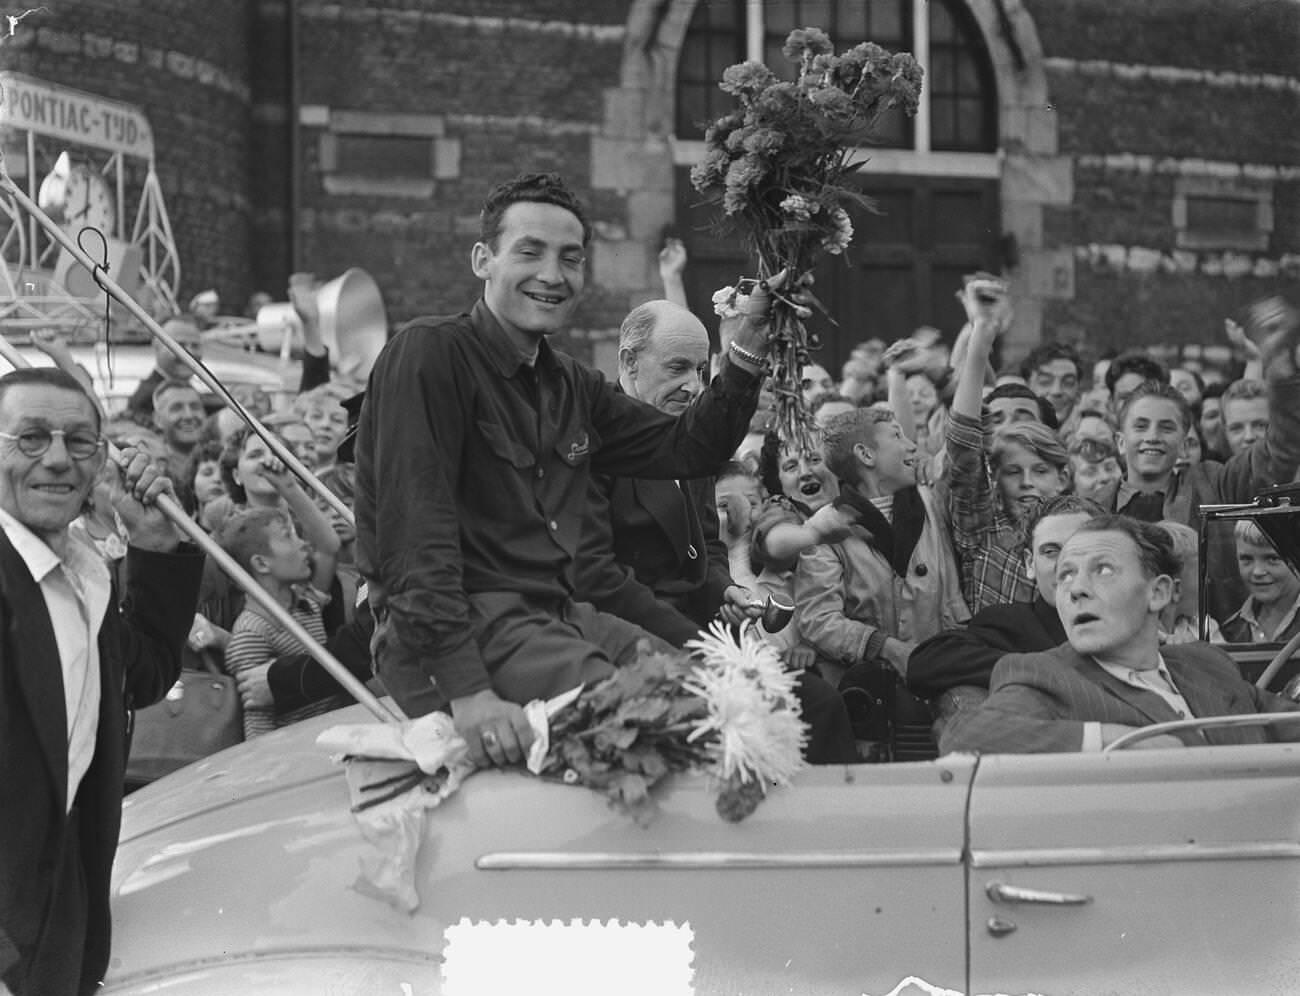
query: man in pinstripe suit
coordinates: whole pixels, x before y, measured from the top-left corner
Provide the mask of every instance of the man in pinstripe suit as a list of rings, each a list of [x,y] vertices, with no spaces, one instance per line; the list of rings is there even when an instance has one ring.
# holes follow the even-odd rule
[[[942,733],[941,752],[965,750],[1004,753],[1094,751],[1141,726],[1183,718],[1264,712],[1300,711],[1300,704],[1256,688],[1243,679],[1228,655],[1204,642],[1162,647],[1158,643],[1159,612],[1173,600],[1180,565],[1167,531],[1119,514],[1090,519],[1063,545],[1057,564],[1056,604],[1069,642],[1051,651],[1003,656],[993,670],[989,697],[979,708],[958,714]],[[1219,729],[1154,737],[1138,744],[1145,748],[1265,742],[1275,736],[1262,728]],[[1286,739],[1300,739],[1300,719],[1279,730]]]

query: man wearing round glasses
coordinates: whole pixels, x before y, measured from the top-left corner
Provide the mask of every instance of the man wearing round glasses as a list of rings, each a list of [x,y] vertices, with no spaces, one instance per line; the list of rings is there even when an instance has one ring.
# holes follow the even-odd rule
[[[93,993],[109,959],[109,875],[119,833],[126,745],[127,709],[160,700],[178,677],[182,648],[193,618],[204,558],[193,549],[183,549],[176,529],[155,506],[156,497],[173,489],[146,454],[126,449],[113,504],[131,537],[120,591],[96,550],[67,529],[81,512],[107,457],[96,407],[75,380],[54,368],[29,368],[0,377],[0,814],[0,993]]]

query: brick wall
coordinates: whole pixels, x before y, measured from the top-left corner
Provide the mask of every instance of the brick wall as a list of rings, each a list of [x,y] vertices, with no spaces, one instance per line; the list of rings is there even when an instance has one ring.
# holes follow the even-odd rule
[[[469,251],[477,233],[477,210],[494,185],[523,171],[552,170],[561,173],[591,206],[594,220],[602,229],[626,227],[626,198],[593,195],[592,142],[604,114],[603,90],[618,85],[626,4],[521,0],[427,4],[391,0],[372,7],[308,2],[301,5],[300,98],[311,122],[300,127],[302,162],[302,264],[324,278],[354,264],[369,270],[381,287],[391,320],[397,323],[421,314],[454,312],[468,308],[481,290],[469,267]],[[393,116],[397,126],[428,134],[435,147],[432,182],[399,184],[399,190],[333,176],[321,140],[339,127],[340,111]],[[574,320],[578,330],[615,327],[627,310],[625,298],[592,289]],[[591,355],[587,336],[581,331],[556,343],[580,355]]]
[[[1073,250],[1075,261],[1074,299],[1050,302],[1044,313],[1044,339],[1072,326],[1085,330],[1087,344],[1098,350],[1164,342],[1222,342],[1222,319],[1264,294],[1280,293],[1300,304],[1300,92],[1296,55],[1300,34],[1300,6],[1285,0],[1147,0],[1116,5],[1112,0],[1024,0],[1036,23],[1044,53],[1050,99],[1058,114],[1060,153],[1073,161],[1074,198],[1068,207],[1050,207],[1044,214],[1044,243]],[[1265,188],[1273,225],[1266,245],[1247,250],[1180,247],[1174,197],[1187,183],[1222,183],[1228,190]]]
[[[596,227],[587,295],[566,347],[582,355],[652,288],[655,233],[672,211],[671,159],[645,103],[649,88],[663,86],[650,64],[624,66],[625,48],[640,52],[642,27],[627,25],[632,0],[385,0],[367,5],[298,0],[297,62],[290,61],[289,5],[283,0],[242,0],[220,4],[175,0],[171,17],[120,0],[69,0],[26,19],[0,50],[3,66],[141,105],[155,126],[159,171],[183,262],[182,296],[216,285],[232,311],[256,288],[281,298],[293,262],[327,279],[356,264],[376,277],[393,321],[465,308],[480,290],[467,265],[479,203],[492,185],[523,170],[557,170],[589,201]],[[1063,173],[1064,202],[1043,208],[1041,253],[1074,260],[1073,297],[1043,305],[1043,336],[1080,328],[1095,348],[1219,336],[1220,319],[1262,293],[1283,293],[1300,304],[1300,89],[1294,58],[1300,36],[1300,4],[1284,0],[1022,0],[1037,29]],[[1265,190],[1272,226],[1266,245],[1251,250],[1188,249],[1180,243],[1175,203],[1181,191],[1208,178]],[[428,175],[384,180],[339,175],[329,137],[358,117],[381,132],[392,120],[428,146]],[[297,232],[291,229],[293,149],[297,149]],[[296,87],[301,117],[290,121],[290,96]],[[663,17],[689,17],[683,8],[664,6]]]
[[[159,15],[157,5],[125,4],[117,0],[69,0],[38,9],[25,18],[0,50],[0,67],[142,107],[154,131],[158,173],[182,264],[181,302],[204,287],[216,286],[228,303],[240,308],[250,288],[249,110],[250,2],[169,4],[175,15]]]

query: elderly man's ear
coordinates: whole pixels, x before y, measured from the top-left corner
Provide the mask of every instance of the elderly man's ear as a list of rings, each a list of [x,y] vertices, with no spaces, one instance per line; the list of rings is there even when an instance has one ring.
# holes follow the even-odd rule
[[[637,353],[630,349],[625,348],[619,350],[618,359],[620,374],[626,374],[634,379],[637,372]]]

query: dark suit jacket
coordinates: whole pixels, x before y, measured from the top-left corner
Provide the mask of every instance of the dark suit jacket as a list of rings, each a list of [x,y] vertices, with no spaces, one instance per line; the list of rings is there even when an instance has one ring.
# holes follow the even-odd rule
[[[1156,693],[1136,689],[1112,676],[1092,660],[1066,644],[1048,652],[1006,655],[993,670],[990,697],[976,709],[958,712],[941,734],[940,751],[973,750],[1000,753],[1022,753],[1076,751],[1081,748],[1084,722],[1115,723],[1139,727],[1178,719],[1173,709]],[[1203,642],[1162,647],[1161,652],[1178,689],[1196,717],[1300,710],[1300,704],[1257,688],[1242,678],[1236,666],[1224,652]],[[1220,728],[1182,738],[1190,745],[1258,743],[1272,739],[1265,730]]]
[[[0,815],[0,977],[17,993],[93,993],[108,964],[110,940],[109,878],[119,833],[127,740],[126,709],[158,701],[178,678],[182,648],[193,619],[204,558],[196,552],[156,553],[130,549],[125,562],[125,598],[116,586],[99,635],[101,691],[98,732],[93,760],[81,783],[71,815],[66,814],[67,767],[66,712],[61,671],[53,628],[40,589],[6,535],[0,530]]]
[[[599,609],[634,623],[677,646],[694,637],[718,611],[726,588],[731,585],[726,547],[719,538],[713,478],[675,481],[594,476],[589,493],[589,511],[578,556],[576,598],[591,602]]]
[[[1055,607],[1036,595],[1033,602],[990,606],[976,613],[965,626],[944,631],[922,642],[910,655],[906,678],[909,688],[917,695],[931,699],[952,688],[963,685],[987,688],[996,663],[1007,654],[1050,650],[1065,642],[1066,635]]]

